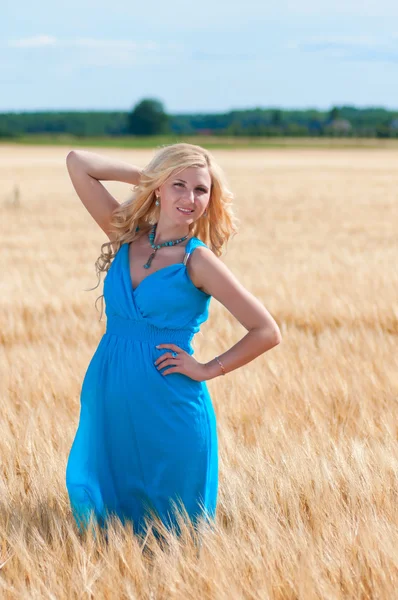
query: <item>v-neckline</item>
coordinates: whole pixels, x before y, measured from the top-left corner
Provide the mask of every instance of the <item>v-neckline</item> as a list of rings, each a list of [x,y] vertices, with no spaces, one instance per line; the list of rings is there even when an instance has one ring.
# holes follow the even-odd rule
[[[133,294],[135,294],[142,284],[149,278],[155,275],[160,272],[167,270],[171,268],[179,267],[183,266],[186,267],[186,264],[183,262],[178,262],[167,265],[156,270],[150,273],[140,281],[136,287],[133,287],[133,283],[131,275],[129,250],[131,242],[125,243],[126,249],[126,253],[127,273],[130,284],[131,289]],[[192,236],[188,241],[185,247],[185,253],[187,253],[190,245],[195,236]]]

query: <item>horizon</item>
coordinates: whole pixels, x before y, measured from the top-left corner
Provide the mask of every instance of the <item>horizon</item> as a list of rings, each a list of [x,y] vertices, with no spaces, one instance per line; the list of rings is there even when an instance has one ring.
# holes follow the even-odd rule
[[[310,107],[285,107],[275,106],[232,108],[230,110],[214,112],[188,111],[169,112],[168,115],[179,116],[198,114],[225,114],[236,111],[264,110],[265,111],[279,110],[282,112],[297,112],[316,111],[326,113],[330,112],[334,108],[341,110],[347,109],[362,110],[384,110],[388,112],[398,112],[398,108],[382,106],[360,106],[351,105],[334,105],[326,108]],[[56,112],[57,113],[99,113],[128,112],[132,109],[89,109],[63,109],[21,110],[16,110],[6,111],[0,110],[0,115],[12,113],[17,114],[35,114]]]

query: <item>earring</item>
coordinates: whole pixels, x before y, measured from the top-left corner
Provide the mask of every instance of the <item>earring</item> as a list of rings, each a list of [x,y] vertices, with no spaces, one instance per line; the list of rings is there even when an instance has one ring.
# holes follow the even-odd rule
[[[204,210],[206,211],[202,214],[205,216],[207,216],[207,210]]]
[[[159,206],[160,202],[159,201],[159,196],[156,196],[156,200],[155,205],[158,206]]]

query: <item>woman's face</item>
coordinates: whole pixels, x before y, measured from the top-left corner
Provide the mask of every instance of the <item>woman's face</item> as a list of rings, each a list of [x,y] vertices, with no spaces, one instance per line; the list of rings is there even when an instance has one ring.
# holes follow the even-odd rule
[[[168,178],[157,190],[160,195],[160,203],[162,212],[173,221],[187,224],[192,223],[202,216],[210,200],[211,188],[211,177],[207,167],[189,167],[181,171],[177,171]],[[193,212],[184,212],[178,209],[188,209]]]

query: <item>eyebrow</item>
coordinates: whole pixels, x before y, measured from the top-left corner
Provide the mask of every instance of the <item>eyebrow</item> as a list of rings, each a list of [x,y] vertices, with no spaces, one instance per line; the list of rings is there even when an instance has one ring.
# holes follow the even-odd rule
[[[208,189],[208,188],[205,184],[201,183],[197,185],[203,186],[207,191]],[[175,179],[178,181],[183,181],[181,182],[188,183],[184,180],[179,178]]]

